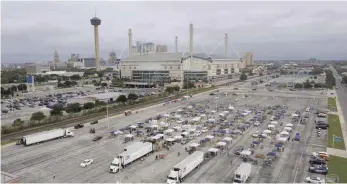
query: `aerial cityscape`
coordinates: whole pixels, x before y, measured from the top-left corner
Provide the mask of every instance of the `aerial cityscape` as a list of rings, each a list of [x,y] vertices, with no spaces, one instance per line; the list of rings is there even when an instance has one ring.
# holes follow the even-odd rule
[[[102,2],[36,1],[18,2],[2,1],[1,112],[1,183],[232,183],[347,183],[347,24],[347,2],[233,2],[215,2],[211,1],[193,2],[108,1]]]

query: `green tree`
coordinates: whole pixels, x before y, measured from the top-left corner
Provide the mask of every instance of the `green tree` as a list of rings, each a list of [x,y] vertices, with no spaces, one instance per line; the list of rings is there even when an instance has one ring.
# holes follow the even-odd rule
[[[259,76],[263,76],[263,73],[261,72],[260,71]]]
[[[119,95],[117,99],[116,98],[116,102],[120,102],[124,104],[126,104],[124,103],[128,100],[127,99],[125,95]]]
[[[32,121],[36,121],[40,122],[42,120],[46,117],[44,113],[40,111],[38,112],[36,112],[32,114],[30,120]]]
[[[15,91],[14,92],[18,91],[18,90],[17,86],[13,85],[12,87],[11,85],[11,91]]]
[[[98,100],[96,100],[95,103],[95,107],[105,106],[108,104],[106,102]]]
[[[88,102],[83,105],[83,109],[93,109],[95,106],[96,105],[92,102]]]
[[[343,77],[341,82],[347,84],[347,76],[343,76]]]
[[[300,89],[298,88],[303,88],[303,84],[301,83],[296,83],[294,86],[294,88]]]
[[[243,81],[247,80],[247,75],[244,73],[243,72],[240,76],[240,80]]]
[[[313,68],[315,69],[311,70],[311,74],[314,75],[318,75],[323,73],[324,72],[322,68]]]
[[[315,79],[317,79],[317,76],[312,77]]]
[[[27,90],[27,85],[25,84],[19,84],[18,86],[18,90],[23,91],[23,90]]]
[[[177,86],[173,86],[173,90],[177,92],[181,91],[180,90],[180,87],[176,85]]]
[[[129,93],[127,99],[131,101],[134,101],[138,99],[138,95],[134,93]]]
[[[81,80],[81,76],[80,76],[76,74],[77,75],[73,75],[69,78],[72,80]]]
[[[110,79],[110,77],[106,77],[106,80],[109,81]]]
[[[82,109],[81,104],[77,103],[71,103],[70,105],[69,103],[65,109],[66,112],[69,113],[77,113],[81,111]]]
[[[102,82],[104,83],[101,83],[102,88],[103,87],[107,87],[108,85],[109,84]]]
[[[307,80],[303,83],[303,87],[306,88],[312,88],[312,86],[310,82],[308,81],[310,80]]]
[[[165,90],[165,92],[169,92],[167,93],[172,94],[174,92],[174,88],[170,86],[168,86]]]
[[[58,117],[63,115],[63,106],[60,104],[55,104],[50,112],[50,115],[53,116],[54,116]]]
[[[19,118],[15,120],[14,121],[12,126],[16,127],[20,127],[24,125],[24,121],[23,121]]]

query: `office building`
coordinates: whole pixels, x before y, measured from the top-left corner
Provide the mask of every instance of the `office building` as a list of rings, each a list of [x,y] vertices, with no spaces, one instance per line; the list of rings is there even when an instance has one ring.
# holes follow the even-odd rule
[[[168,52],[168,48],[167,45],[156,45],[156,53],[159,53]]]

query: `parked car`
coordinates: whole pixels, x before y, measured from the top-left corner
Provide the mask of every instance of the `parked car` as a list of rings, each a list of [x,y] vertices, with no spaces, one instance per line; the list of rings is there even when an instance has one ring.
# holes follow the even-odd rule
[[[328,168],[324,166],[320,165],[315,165],[317,166],[309,167],[309,172],[314,173],[320,174],[324,174],[324,175],[328,174]]]
[[[317,124],[316,127],[316,129],[327,129],[328,127],[328,125],[326,124]]]
[[[316,157],[311,157],[309,161],[310,164],[325,165],[326,163],[325,159],[320,158]]]
[[[252,134],[253,139],[254,138],[258,138],[260,134],[259,130],[258,132],[257,130],[256,132]]]
[[[324,184],[325,182],[325,180],[319,177],[312,176],[310,177],[306,177],[304,181],[307,183],[311,183]]]
[[[80,165],[82,167],[86,167],[92,164],[93,162],[93,160],[91,159],[87,159],[83,161]]]
[[[234,153],[237,155],[241,155],[239,154],[245,149],[241,146],[237,148]]]
[[[93,141],[98,141],[102,139],[102,136],[98,136],[94,138]]]

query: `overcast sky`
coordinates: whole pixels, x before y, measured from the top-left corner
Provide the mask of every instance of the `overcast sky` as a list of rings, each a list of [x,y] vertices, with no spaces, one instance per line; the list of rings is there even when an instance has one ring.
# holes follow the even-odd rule
[[[53,50],[57,49],[63,61],[67,60],[71,53],[77,53],[84,57],[94,56],[93,29],[89,20],[94,16],[96,7],[98,17],[103,21],[99,28],[101,57],[107,59],[110,51],[115,50],[118,56],[124,57],[128,54],[127,33],[130,27],[133,31],[133,41],[149,41],[159,44],[167,44],[171,53],[174,49],[174,38],[178,35],[180,51],[188,51],[189,23],[194,23],[194,51],[220,54],[224,54],[224,33],[229,33],[229,56],[235,58],[247,51],[254,52],[254,59],[307,59],[311,58],[324,59],[347,59],[347,2],[209,2],[60,2],[2,2],[1,30],[2,48],[2,62],[28,62],[53,60]]]

